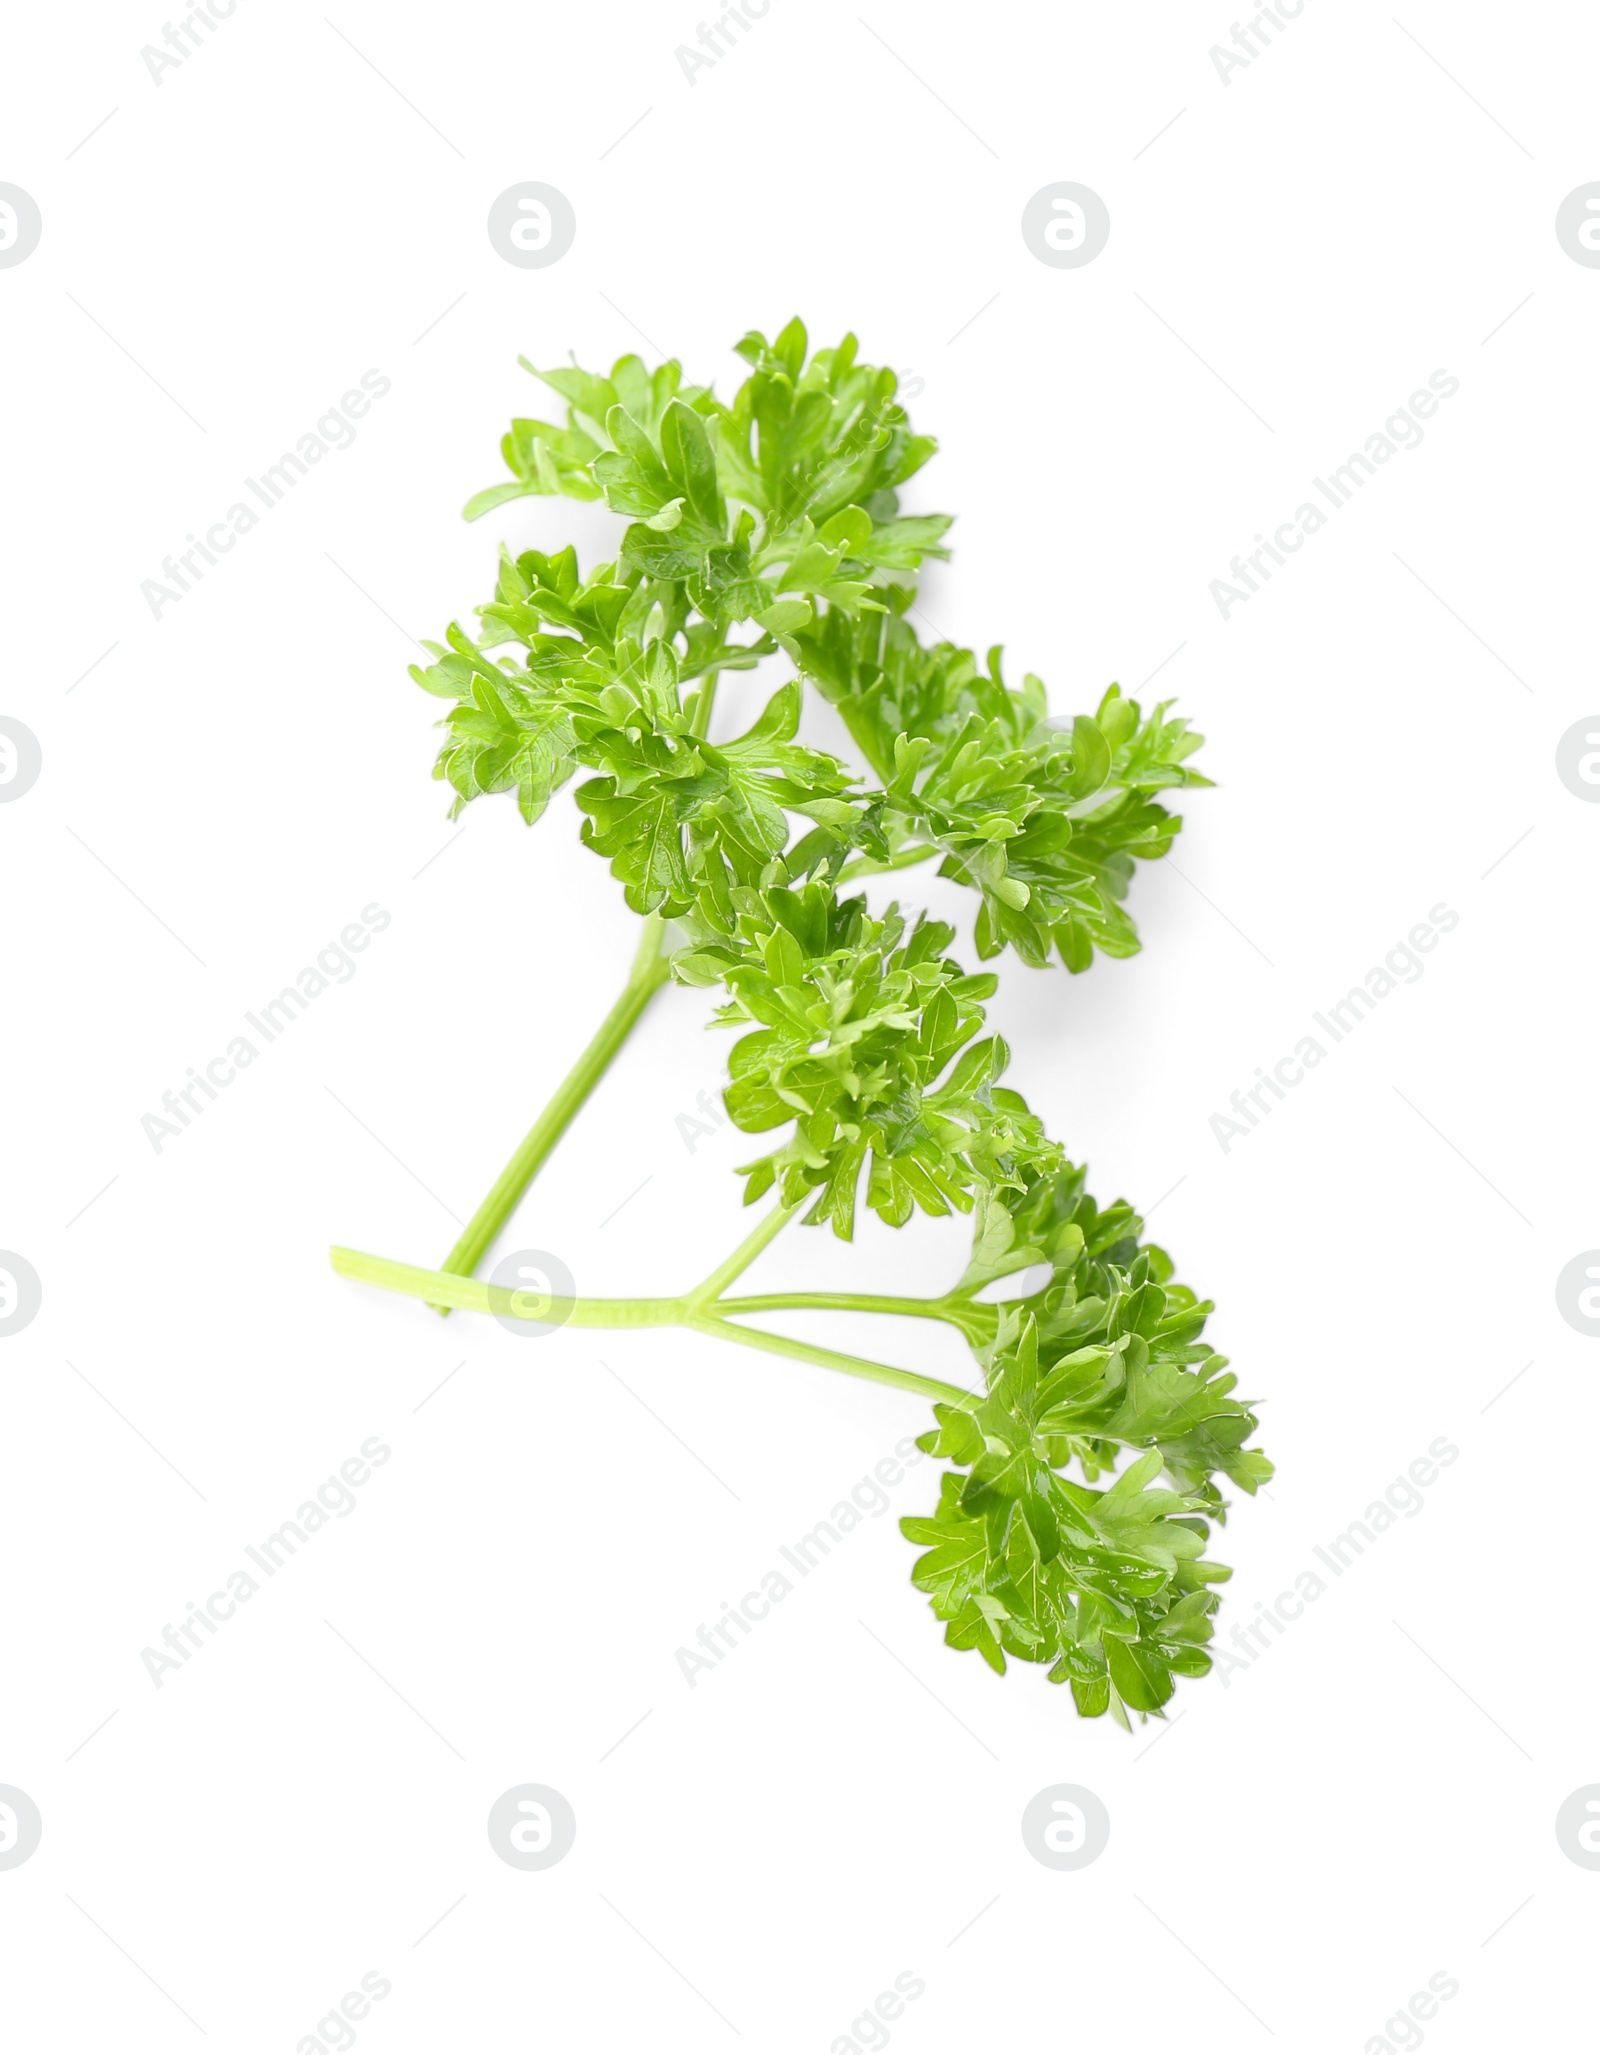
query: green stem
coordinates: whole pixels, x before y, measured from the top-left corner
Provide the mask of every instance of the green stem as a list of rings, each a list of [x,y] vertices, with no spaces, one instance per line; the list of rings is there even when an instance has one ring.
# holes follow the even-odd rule
[[[749,669],[776,652],[778,645],[770,635],[764,635],[750,645],[724,644],[697,668],[686,669],[680,673],[680,685],[691,683],[703,676],[713,676],[728,668]]]
[[[742,1274],[801,1208],[803,1200],[789,1207],[780,1203],[761,1221],[753,1232],[698,1286],[686,1295],[687,1302],[699,1308],[719,1299],[726,1286]]]
[[[337,1247],[330,1252],[333,1268],[341,1275],[439,1305],[561,1325],[595,1328],[673,1326],[959,1405],[970,1404],[974,1395],[961,1387],[892,1366],[739,1325],[715,1315],[699,1295],[672,1299],[634,1299],[538,1298],[530,1308],[534,1295],[469,1278],[397,1263],[365,1253]],[[794,1209],[781,1208],[761,1225],[770,1240]]]
[[[720,674],[715,667],[707,667],[704,683],[696,696],[691,725],[691,734],[700,739],[707,739]]]
[[[524,1289],[497,1286],[476,1278],[411,1266],[346,1248],[334,1247],[330,1252],[333,1269],[341,1275],[443,1307],[490,1313],[549,1324],[588,1327],[633,1327],[683,1324],[684,1302],[679,1299],[602,1299],[546,1297]]]
[[[882,1363],[845,1354],[703,1314],[691,1314],[681,1323],[703,1334],[913,1392],[957,1405],[967,1405],[974,1396],[964,1388]]]
[[[444,1262],[443,1272],[470,1277],[535,1176],[630,1034],[653,996],[667,980],[670,967],[660,948],[664,924],[658,915],[646,917],[633,967],[620,997],[506,1165]],[[446,1312],[451,1301],[440,1300],[439,1309]]]
[[[838,881],[842,883],[861,876],[887,873],[910,867],[942,853],[936,844],[915,845],[897,852],[885,862],[863,857],[850,861],[839,872]]]
[[[937,1320],[960,1326],[961,1322],[946,1300],[834,1292],[799,1292],[760,1295],[720,1301],[720,1311],[729,1314],[748,1314],[793,1309],[832,1310],[900,1315]]]

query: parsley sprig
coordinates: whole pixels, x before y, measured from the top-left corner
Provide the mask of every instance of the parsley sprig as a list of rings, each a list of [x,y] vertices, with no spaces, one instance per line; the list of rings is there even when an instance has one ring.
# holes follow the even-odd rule
[[[667,364],[622,357],[605,377],[575,367],[534,372],[564,402],[565,424],[517,418],[501,444],[509,478],[468,502],[468,519],[526,495],[601,500],[627,522],[614,560],[581,573],[575,551],[506,553],[474,631],[453,622],[413,678],[449,705],[435,773],[464,805],[510,791],[530,824],[574,777],[584,843],[606,861],[643,928],[629,983],[438,1271],[335,1249],[337,1270],[435,1305],[590,1326],[670,1325],[893,1385],[933,1400],[934,1425],[919,1444],[946,1464],[933,1514],[900,1523],[923,1552],[911,1572],[957,1649],[1045,1664],[1086,1716],[1160,1713],[1181,1677],[1203,1676],[1224,1567],[1205,1553],[1227,1510],[1219,1479],[1251,1494],[1272,1474],[1225,1360],[1200,1339],[1212,1307],[1184,1286],[1123,1201],[1105,1208],[1005,1075],[1010,1054],[983,1011],[998,981],[952,957],[953,928],[893,904],[875,915],[851,881],[928,862],[976,893],[976,953],[1076,971],[1140,947],[1125,905],[1137,861],[1161,858],[1182,826],[1164,796],[1208,781],[1189,762],[1202,741],[1162,703],[1147,712],[1112,685],[1092,715],[1052,719],[1041,681],[1006,682],[1000,654],[920,641],[910,621],[922,563],[944,555],[948,516],[901,514],[898,493],[936,450],[910,427],[892,371],[859,362],[855,337],[813,353],[797,320],[771,341],[753,332],[737,346],[751,371],[729,405]],[[581,1104],[668,979],[721,992],[715,1019],[736,1029],[724,1102],[736,1126],[773,1144],[744,1167],[746,1203],[772,1202],[748,1239],[694,1288],[673,1299],[549,1299],[480,1282],[473,1273]],[[916,1214],[970,1213],[975,1232],[967,1269],[938,1297],[734,1291],[749,1265],[792,1220],[850,1238],[862,1203],[895,1228]],[[745,1325],[745,1316],[804,1308],[907,1314],[955,1326],[975,1354],[971,1388]],[[837,709],[861,761],[855,766],[798,740],[806,680]],[[774,657],[792,673],[771,692],[752,685],[713,739],[718,684]],[[1002,1304],[991,1289],[1027,1270],[1046,1281]]]

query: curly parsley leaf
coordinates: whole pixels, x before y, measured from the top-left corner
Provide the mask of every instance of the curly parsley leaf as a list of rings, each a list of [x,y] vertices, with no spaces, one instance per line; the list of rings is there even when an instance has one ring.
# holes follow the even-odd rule
[[[977,955],[1081,970],[1140,947],[1125,905],[1137,863],[1162,857],[1183,825],[1167,796],[1211,783],[1190,761],[1202,742],[1163,702],[1147,712],[1112,684],[1092,712],[1055,718],[1038,677],[1007,683],[999,652],[920,642],[908,619],[923,564],[946,556],[947,515],[901,513],[898,494],[937,447],[910,426],[893,371],[861,362],[854,336],[814,352],[799,320],[737,345],[750,372],[731,400],[629,354],[602,376],[576,366],[534,373],[565,403],[565,423],[514,419],[501,447],[510,479],[473,497],[468,518],[528,495],[601,500],[626,523],[614,560],[581,572],[574,549],[505,554],[476,639],[454,622],[412,677],[447,706],[435,775],[452,786],[454,812],[480,796],[511,791],[529,823],[574,776],[584,844],[606,859],[633,911],[672,923],[666,946],[679,983],[721,989],[717,1021],[737,1028],[724,1103],[737,1127],[772,1144],[744,1169],[747,1203],[765,1195],[849,1240],[862,1205],[895,1228],[922,1214],[972,1213],[972,1254],[960,1279],[925,1309],[968,1337],[984,1381],[970,1399],[940,1403],[921,1447],[947,1463],[933,1514],[900,1523],[924,1552],[912,1572],[954,1645],[1003,1671],[1009,1658],[1043,1664],[1086,1716],[1160,1713],[1180,1678],[1204,1675],[1222,1568],[1204,1553],[1227,1510],[1222,1483],[1253,1494],[1273,1473],[1226,1361],[1201,1338],[1213,1308],[1179,1281],[1126,1202],[1104,1206],[1005,1075],[1010,1052],[984,1021],[996,977],[963,968],[947,924],[843,893],[849,879],[930,862],[975,893]],[[782,654],[794,675],[744,704],[730,739],[710,739],[717,683]],[[800,739],[805,680],[835,709],[866,772]],[[1002,1306],[993,1288],[1036,1269],[1045,1280]]]
[[[1052,1682],[1069,1682],[1080,1714],[1156,1712],[1172,1697],[1175,1677],[1206,1674],[1215,1585],[1231,1573],[1203,1556],[1208,1531],[1200,1498],[1161,1486],[1162,1454],[1153,1449],[1130,1464],[1107,1490],[1072,1481],[1054,1417],[1063,1387],[1079,1382],[1092,1366],[1074,1361],[1049,1369],[1042,1361],[1034,1316],[1007,1311],[987,1352],[989,1392],[969,1408],[935,1406],[937,1426],[918,1441],[923,1450],[948,1461],[934,1515],[901,1520],[906,1537],[928,1550],[913,1567],[912,1582],[927,1594],[951,1647],[975,1650],[1000,1673],[1008,1657],[1048,1665]]]

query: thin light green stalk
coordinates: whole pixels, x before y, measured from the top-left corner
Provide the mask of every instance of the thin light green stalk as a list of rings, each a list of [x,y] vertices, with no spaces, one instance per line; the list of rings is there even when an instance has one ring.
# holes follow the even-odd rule
[[[1001,1312],[1001,1306],[957,1294],[931,1299],[866,1294],[797,1292],[721,1299],[715,1310],[724,1315],[746,1315],[788,1310],[821,1310],[885,1314],[940,1321],[956,1328],[976,1349],[994,1338]]]
[[[720,675],[715,666],[708,666],[704,683],[700,688],[691,725],[691,731],[698,739],[707,739]]]
[[[690,1313],[682,1323],[700,1333],[909,1391],[956,1405],[966,1405],[976,1396],[961,1387],[892,1366],[823,1348],[792,1338],[749,1328],[704,1313]]]
[[[799,1292],[771,1294],[720,1300],[718,1310],[725,1315],[761,1313],[784,1310],[831,1310],[899,1315],[937,1320],[960,1326],[964,1323],[958,1313],[944,1300],[833,1292]]]
[[[780,1203],[764,1217],[753,1232],[698,1286],[685,1296],[692,1305],[705,1306],[718,1299],[727,1286],[743,1273],[801,1208],[804,1199],[789,1207]]]
[[[502,1171],[441,1267],[448,1274],[471,1276],[544,1163],[633,1030],[654,995],[669,978],[669,966],[661,947],[665,924],[659,914],[646,916],[637,954],[622,994]],[[719,679],[713,666],[699,692],[692,731],[703,738],[708,732]],[[435,1309],[447,1317],[452,1304],[441,1301]]]
[[[845,864],[838,874],[838,882],[843,883],[862,876],[893,872],[919,864],[942,852],[936,844],[926,844],[903,849],[884,862],[862,857]]]
[[[362,1252],[336,1247],[329,1254],[338,1274],[435,1304],[557,1325],[611,1328],[673,1326],[959,1405],[970,1404],[975,1396],[961,1387],[892,1366],[739,1325],[715,1315],[701,1298],[635,1299],[538,1298],[530,1311],[530,1294],[472,1279],[401,1264]]]
[[[651,1000],[670,975],[661,944],[664,924],[658,915],[647,916],[632,970],[621,995],[580,1057],[547,1104],[473,1216],[442,1266],[444,1273],[470,1276],[516,1207],[530,1183],[614,1059]],[[440,1301],[438,1311],[449,1312],[449,1302]]]
[[[432,1305],[503,1315],[557,1326],[569,1324],[582,1327],[631,1327],[681,1324],[686,1308],[681,1299],[603,1299],[547,1297],[524,1290],[497,1286],[478,1279],[402,1264],[352,1249],[334,1247],[330,1252],[332,1267],[341,1275],[405,1295],[423,1299]]]
[[[680,685],[691,683],[702,677],[719,677],[724,669],[753,669],[759,661],[777,652],[778,644],[769,634],[764,634],[750,645],[724,644],[715,651],[698,667],[680,672]]]

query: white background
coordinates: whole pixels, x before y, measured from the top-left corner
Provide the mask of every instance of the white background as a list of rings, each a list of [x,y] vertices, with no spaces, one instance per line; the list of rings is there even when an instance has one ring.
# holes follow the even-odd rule
[[[40,737],[44,775],[1,819],[9,976],[1,1241],[40,1271],[43,1312],[0,1347],[1,1778],[39,1803],[43,1845],[0,1881],[5,2041],[19,2050],[296,2049],[368,1970],[393,1984],[356,2033],[373,2054],[451,2047],[833,2050],[900,1971],[924,1981],[891,2045],[941,2055],[992,2036],[1223,2049],[1363,2050],[1436,1971],[1461,1987],[1420,2032],[1442,2052],[1577,2040],[1598,1876],[1561,1854],[1555,1808],[1597,1778],[1587,1447],[1600,1429],[1596,1347],[1558,1316],[1555,1275],[1600,1238],[1594,1195],[1592,856],[1600,818],[1556,779],[1556,741],[1600,701],[1592,654],[1597,274],[1557,246],[1556,205],[1600,172],[1592,109],[1600,27],[1582,10],[1310,3],[1265,55],[1219,80],[1229,9],[837,8],[778,0],[737,49],[686,82],[693,9],[243,5],[156,85],[157,10],[33,8],[11,22],[0,171],[41,206],[42,244],[0,279],[6,454],[4,711]],[[1224,1640],[1442,1435],[1460,1460],[1250,1668],[1179,1688],[1176,1723],[1125,1736],[1023,1666],[1004,1679],[943,1648],[893,1521],[932,1502],[930,1466],[691,1691],[674,1654],[927,1415],[906,1396],[669,1333],[524,1339],[336,1280],[330,1241],[435,1264],[624,977],[635,928],[564,795],[531,833],[504,799],[448,825],[413,645],[488,596],[497,541],[605,552],[621,526],[603,511],[534,499],[465,526],[509,415],[547,409],[517,361],[669,354],[731,391],[738,335],[794,314],[922,383],[911,412],[944,446],[907,501],[961,517],[922,603],[938,630],[1040,671],[1063,712],[1151,678],[1209,737],[1176,857],[1135,884],[1145,954],[1076,979],[1003,966],[1016,1078],[1110,1196],[1145,1204],[1263,1412],[1277,1483],[1229,1520]],[[743,1232],[732,1130],[687,1145],[676,1121],[723,1073],[704,993],[667,992],[501,1242],[555,1251],[590,1293],[678,1290]],[[359,431],[159,620],[139,588],[372,367],[393,383]],[[1268,586],[1224,621],[1207,587],[1441,367],[1460,392]],[[374,1434],[394,1452],[335,1521],[158,1690],[139,1655]],[[139,1123],[372,901],[393,919],[339,984],[158,1155]],[[1460,925],[1269,1119],[1225,1154],[1208,1122],[1440,901]],[[751,1278],[932,1289],[960,1262],[964,1228],[922,1225],[843,1246],[794,1229]],[[490,1802],[522,1781],[556,1786],[577,1810],[574,1852],[540,1875],[500,1863],[483,1829]],[[1018,1832],[1027,1799],[1052,1782],[1089,1785],[1112,1815],[1108,1852],[1073,1875],[1036,1864]],[[553,269],[512,269],[484,233],[493,197],[532,178],[571,197],[578,239]],[[1105,196],[1110,247],[1081,271],[1041,265],[1018,229],[1028,196],[1066,178]],[[954,1335],[818,1318],[805,1332],[937,1372],[962,1364]]]

